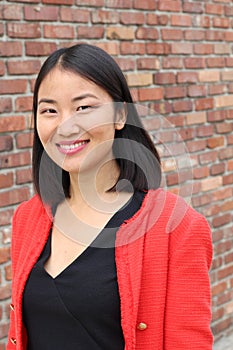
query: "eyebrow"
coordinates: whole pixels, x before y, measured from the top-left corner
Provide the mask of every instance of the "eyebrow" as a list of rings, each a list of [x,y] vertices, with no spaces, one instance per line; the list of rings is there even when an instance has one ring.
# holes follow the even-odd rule
[[[99,98],[93,94],[89,93],[86,93],[79,96],[75,97],[70,101],[72,102],[76,102],[84,99],[89,97],[97,99]],[[57,102],[56,100],[45,98],[43,98],[39,100],[38,104],[43,103],[47,103],[56,104]]]

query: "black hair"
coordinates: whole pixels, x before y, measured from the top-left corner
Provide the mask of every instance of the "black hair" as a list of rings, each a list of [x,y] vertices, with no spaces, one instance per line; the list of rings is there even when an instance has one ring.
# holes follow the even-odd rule
[[[113,58],[103,50],[95,46],[81,43],[67,48],[59,49],[50,55],[46,60],[42,66],[35,83],[33,101],[34,132],[33,149],[33,182],[36,191],[43,200],[50,205],[55,205],[70,195],[70,180],[69,173],[58,166],[46,153],[38,135],[36,123],[38,103],[38,93],[41,83],[54,67],[58,67],[64,70],[73,72],[93,82],[105,90],[112,98],[113,102],[119,102],[126,103],[127,109],[127,119],[123,129],[115,131],[115,138],[113,144],[113,153],[119,166],[120,174],[117,183],[121,180],[126,180],[131,184],[130,188],[134,190],[144,191],[159,188],[161,179],[161,171],[159,155],[148,133],[143,126],[133,100],[127,83],[123,73]]]

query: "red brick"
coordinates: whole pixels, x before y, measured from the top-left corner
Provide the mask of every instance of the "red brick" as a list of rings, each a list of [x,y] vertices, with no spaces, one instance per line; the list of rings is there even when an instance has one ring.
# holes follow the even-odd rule
[[[125,55],[125,54],[129,55],[127,54],[136,55],[134,54],[144,55],[145,53],[145,43],[127,42],[121,42],[120,45],[120,50],[121,54]]]
[[[205,13],[209,14],[213,14],[220,15],[220,16],[224,14],[224,9],[223,5],[218,4],[214,4],[212,3],[210,4],[206,4],[205,7]]]
[[[50,6],[43,7],[41,6],[35,7],[29,6],[25,6],[24,9],[24,16],[25,20],[32,21],[56,21],[60,18],[59,17],[58,7]]]
[[[16,3],[14,2],[25,3],[38,3],[41,1],[39,0],[31,0],[33,1],[27,0],[8,0],[9,2],[13,2]]]
[[[82,6],[86,6],[87,4],[87,6],[100,7],[104,6],[104,0],[76,0],[76,5]]]
[[[16,141],[17,147],[18,149],[32,147],[32,142],[33,140],[32,133],[21,133],[16,135]]]
[[[77,36],[79,39],[84,38],[95,39],[99,39],[103,38],[104,34],[104,28],[99,26],[87,27],[89,26],[79,26],[77,29]]]
[[[222,160],[229,159],[233,158],[233,149],[232,147],[230,148],[223,149],[219,151],[219,159]]]
[[[0,253],[1,251],[0,258],[0,264],[4,263],[10,260],[10,247],[3,247],[1,248],[0,249]]]
[[[178,40],[178,41],[183,39],[183,31],[179,29],[161,29],[161,33],[163,41],[164,40]]]
[[[158,18],[159,16],[154,13],[148,13],[146,19],[146,23],[149,25],[157,25],[159,24],[159,20]],[[169,23],[168,22],[168,16],[166,16],[166,22],[165,24]]]
[[[7,23],[7,35],[12,38],[40,38],[41,36],[41,31],[40,26],[39,24],[29,23]]]
[[[185,33],[185,40],[194,41],[201,41],[205,40],[205,31],[195,30],[191,29],[193,30],[186,30]]]
[[[134,0],[133,5],[135,9],[153,10],[157,9],[156,8],[157,3],[156,0],[150,0],[144,1],[138,0]]]
[[[231,222],[232,217],[231,214],[226,214],[219,216],[213,219],[212,224],[214,228],[217,227],[218,227],[228,224],[230,222]],[[219,276],[220,280],[221,278],[220,276],[224,275],[223,274],[223,270],[220,272],[222,272],[221,275]],[[231,271],[233,272],[233,267],[232,265]],[[227,269],[224,269],[226,274]]]
[[[216,162],[218,155],[217,151],[210,151],[199,155],[200,164],[207,164]]]
[[[194,13],[203,13],[203,6],[202,2],[184,2],[183,5],[183,12]]]
[[[232,132],[233,128],[233,124],[227,123],[218,123],[220,124],[216,124],[216,129],[217,133],[221,133],[220,134]],[[233,157],[233,154],[232,155]]]
[[[0,152],[3,151],[9,151],[13,149],[13,141],[12,136],[8,135],[0,135]]]
[[[9,173],[0,174],[0,189],[11,187],[13,186],[14,181],[13,172],[7,172]]]
[[[227,144],[229,145],[233,145],[233,135],[227,135]]]
[[[191,85],[189,86],[188,87],[188,96],[193,97],[202,96],[200,97],[206,96],[207,92],[206,94],[206,86],[202,85]]]
[[[225,171],[225,164],[221,163],[217,164],[213,164],[210,169],[210,174],[213,176],[223,174]]]
[[[74,29],[72,26],[66,25],[44,25],[44,37],[47,38],[56,38],[71,39],[75,38],[75,34]]]
[[[228,160],[227,170],[230,171],[232,171],[233,169],[233,160]]]
[[[157,118],[151,117],[153,118],[143,118],[142,120],[143,124],[147,131],[158,130],[160,127],[160,122],[158,118]]]
[[[226,90],[226,85],[222,84],[220,85],[211,85],[208,87],[208,91],[209,95],[213,95],[224,94],[224,93]]]
[[[95,42],[93,42],[93,45],[97,45],[96,46],[101,48],[107,52],[111,55],[119,55],[119,43],[117,42],[112,41],[104,42],[99,40]]]
[[[120,15],[120,23],[124,24],[125,25],[129,25],[136,24],[134,25],[144,24],[145,22],[145,14],[140,12],[138,13],[122,12]]]
[[[185,141],[194,139],[196,135],[196,132],[194,128],[185,128],[180,130],[179,129],[179,134],[182,140]]]
[[[0,56],[5,57],[3,56],[8,57],[21,56],[22,54],[22,42],[0,42]]]
[[[206,147],[206,140],[198,140],[196,141],[187,141],[186,144],[187,147],[189,152],[194,153],[192,152],[197,152],[205,149]]]
[[[231,53],[231,49],[229,44],[228,43],[226,44],[215,44],[214,47],[214,53],[217,54],[229,54]]]
[[[195,168],[193,169],[193,173],[194,179],[198,179],[205,178],[209,176],[209,169],[206,165],[205,167],[201,167]]]
[[[160,63],[158,58],[150,58],[144,57],[146,58],[141,58],[137,59],[137,66],[139,70],[156,70],[160,68]]]
[[[176,112],[187,112],[192,110],[192,101],[188,100],[180,100],[178,101],[174,101],[173,104],[173,111]]]
[[[229,185],[233,184],[233,174],[231,174],[223,176],[223,185]]]
[[[162,88],[142,88],[138,90],[139,94],[139,100],[142,101],[148,101],[159,100],[163,98],[163,94],[164,92]]]
[[[112,23],[118,23],[119,21],[119,13],[115,11],[98,10],[91,12],[91,17],[92,21],[94,24],[99,23],[103,24]]]
[[[193,17],[193,26],[198,27],[210,28],[211,24],[211,21],[209,16],[203,16],[205,15],[200,16],[198,15]]]
[[[157,73],[155,74],[154,75],[154,83],[158,85],[168,84],[172,84],[176,83],[176,77],[174,73]]]
[[[132,8],[132,0],[108,0],[106,4],[106,7],[113,8],[118,8],[116,9],[123,8],[130,8],[128,9]]]
[[[212,138],[208,138],[207,143],[208,147],[212,149],[215,148],[216,148],[224,146],[224,137],[220,137],[216,136]]]
[[[232,42],[233,40],[233,33],[231,32],[224,32],[224,40],[228,42]]]
[[[211,68],[220,67],[225,67],[225,61],[224,57],[211,57],[206,59],[207,67]]]
[[[146,50],[147,54],[158,55],[168,55],[171,51],[171,45],[167,43],[147,43],[146,46]]]
[[[231,6],[225,6],[225,15],[228,16],[233,16],[233,7]]]
[[[67,5],[73,5],[75,0],[42,0],[42,3],[47,4],[52,4]]]
[[[71,22],[86,23],[89,21],[90,17],[90,11],[88,10],[82,10],[74,8],[65,7],[61,7],[60,12],[60,17],[62,22]]]
[[[171,53],[174,54],[192,54],[193,52],[193,45],[190,43],[171,43]]]
[[[47,56],[49,55],[56,50],[57,47],[55,43],[53,42],[31,42],[29,41],[25,43],[26,49],[26,55],[31,56]]]
[[[177,82],[180,83],[196,83],[198,79],[197,73],[195,72],[191,72],[185,71],[187,72],[178,72],[177,75]]]
[[[188,57],[190,58],[185,58],[184,60],[185,68],[190,69],[196,69],[205,68],[205,60],[204,58],[194,57],[196,58],[192,57],[193,58]]]
[[[0,161],[1,167],[2,169],[15,167],[19,166],[30,165],[31,161],[30,151],[24,151],[24,152],[12,153],[13,154],[4,155],[0,156]]]
[[[28,96],[26,97],[18,97],[15,102],[15,109],[17,112],[21,112],[30,111],[32,110],[32,96]]]
[[[7,209],[0,211],[0,226],[8,225],[12,222],[11,221],[13,215],[13,211],[14,213],[13,209]]]
[[[140,40],[142,39],[145,40],[157,40],[159,38],[158,31],[157,29],[147,28],[143,28],[141,27],[137,29],[136,34],[136,38]]]
[[[15,79],[9,80],[1,80],[0,83],[0,94],[11,94],[24,93],[26,92],[27,84],[27,80],[23,79]]]
[[[225,119],[226,115],[226,114],[224,110],[219,110],[215,111],[209,111],[208,114],[208,122],[212,122],[223,121]]]
[[[34,60],[12,61],[9,60],[7,63],[7,69],[9,74],[11,75],[36,74],[38,73],[41,66],[41,64],[39,60]]]
[[[7,206],[15,204],[20,203],[23,201],[28,200],[30,196],[29,188],[27,187],[23,188],[13,189],[12,190],[3,192],[0,192],[0,207]]]
[[[214,128],[213,125],[202,125],[197,128],[197,136],[200,137],[207,137],[212,136],[214,132]]]
[[[213,53],[214,52],[214,48],[213,44],[194,44],[194,53],[200,55],[209,55]]]
[[[106,35],[108,39],[113,40],[133,40],[135,36],[134,29],[135,28],[129,27],[108,27],[106,30]],[[100,27],[99,29],[101,30],[102,28],[102,36],[104,32],[104,28]],[[95,29],[95,27],[92,28]]]
[[[11,98],[0,98],[0,113],[4,113],[11,112],[12,110],[12,102]]]
[[[5,65],[4,61],[0,61],[0,74],[2,77],[5,73]]]
[[[12,279],[12,272],[11,265],[8,265],[4,267],[5,273],[5,278],[7,281],[11,281]]]
[[[172,104],[166,101],[165,102],[155,103],[150,105],[151,108],[156,112],[162,114],[162,115],[171,113],[172,111]]]
[[[187,95],[187,91],[186,87],[166,87],[165,92],[165,98],[170,99],[177,98],[181,98],[186,96]]]
[[[16,184],[18,185],[22,184],[31,183],[32,181],[32,172],[31,168],[26,168],[28,169],[21,169],[16,171]]]
[[[182,6],[181,1],[174,1],[160,0],[158,3],[158,9],[159,11],[172,12],[180,12],[182,10]]]
[[[115,57],[115,60],[120,67],[123,71],[130,71],[135,70],[135,63],[134,59],[131,59],[119,57]],[[149,68],[149,65],[148,68],[144,68],[147,69],[152,69],[154,68]],[[140,69],[139,66],[138,68]],[[154,69],[156,69],[155,67]]]
[[[22,18],[22,7],[19,5],[0,5],[0,19],[11,20],[21,20]]]
[[[227,71],[223,71],[221,74],[221,80],[226,81],[232,81],[233,79],[233,70],[229,70]]]
[[[171,24],[172,26],[176,26],[191,27],[192,25],[192,16],[190,15],[171,15]]]
[[[214,101],[213,98],[205,98],[203,99],[199,99],[195,101],[195,108],[197,111],[202,110],[204,110],[213,109],[214,105]]]
[[[228,18],[224,18],[214,17],[213,20],[213,27],[218,28],[229,28],[230,26],[230,20]]]
[[[183,66],[183,60],[179,57],[164,57],[162,60],[162,65],[164,69],[176,68],[179,69],[177,68],[182,68]]]
[[[207,42],[208,41],[222,41],[224,37],[224,33],[221,31],[220,30],[216,31],[210,30],[206,30],[205,33]]]

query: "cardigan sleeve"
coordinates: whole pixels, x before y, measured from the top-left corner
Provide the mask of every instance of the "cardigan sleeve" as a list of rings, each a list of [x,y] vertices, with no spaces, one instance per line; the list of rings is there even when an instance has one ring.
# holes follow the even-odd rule
[[[164,349],[169,350],[179,349],[180,350],[212,350],[213,338],[210,328],[211,318],[211,305],[209,271],[212,259],[212,245],[210,228],[205,218],[190,208],[187,214],[175,231],[170,233],[170,251],[166,301]]]

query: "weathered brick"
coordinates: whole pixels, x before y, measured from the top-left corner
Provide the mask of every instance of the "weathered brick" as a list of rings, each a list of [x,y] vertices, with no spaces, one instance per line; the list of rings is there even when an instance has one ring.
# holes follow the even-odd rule
[[[183,12],[192,13],[203,13],[204,9],[203,11],[203,3],[201,2],[184,2],[183,5]]]
[[[217,164],[213,164],[210,168],[210,174],[213,176],[223,174],[225,171],[225,164],[221,163]]]
[[[195,113],[187,114],[186,117],[186,121],[187,125],[191,125],[200,124],[206,123],[207,118],[206,113],[207,112],[193,112]]]
[[[55,51],[57,47],[55,43],[53,42],[31,42],[29,41],[25,43],[26,50],[26,54],[29,56],[46,56],[50,55],[53,51]]]
[[[226,85],[222,84],[218,84],[220,85],[212,85],[208,87],[208,91],[209,95],[213,95],[224,94],[224,93],[226,90]]]
[[[0,42],[0,56],[5,57],[3,56],[8,57],[21,56],[22,54],[22,42]]]
[[[153,80],[153,75],[150,73],[143,73],[139,74],[127,73],[126,76],[127,81],[130,87],[131,86],[147,86],[152,84]]]
[[[115,60],[120,67],[123,71],[131,71],[135,70],[136,64],[135,65],[135,60],[133,59],[124,58],[120,57],[115,57]],[[148,68],[144,68],[147,69],[151,69],[153,68],[149,68],[149,65]],[[140,67],[137,68],[141,69]],[[143,67],[142,69],[144,69]],[[154,69],[156,69],[155,67]]]
[[[193,30],[185,30],[185,40],[194,41],[201,41],[205,40],[205,32],[204,30],[200,31],[201,30],[195,30],[191,29]]]
[[[173,102],[173,111],[176,112],[188,112],[192,110],[193,106],[193,105],[192,101],[188,100],[181,100],[177,101],[179,100]]]
[[[22,18],[22,7],[19,5],[0,5],[0,19],[11,20],[21,20]]]
[[[158,30],[153,28],[144,28],[140,27],[142,28],[138,28],[136,32],[136,38],[140,40],[157,40],[159,37]]]
[[[216,82],[214,81],[218,82],[220,79],[220,72],[215,70],[203,70],[199,72],[199,81],[202,82]]]
[[[41,29],[39,24],[29,23],[7,23],[7,35],[12,38],[40,38],[41,36]]]
[[[177,41],[178,39],[178,41],[183,39],[184,35],[183,31],[179,29],[161,29],[161,35],[163,40],[173,40]]]
[[[59,17],[58,18],[59,14],[58,7],[50,6],[42,7],[44,6],[25,6],[24,9],[24,16],[25,20],[30,21],[57,21]]]
[[[224,6],[220,4],[216,4],[210,3],[212,4],[205,4],[205,13],[210,14],[215,14],[220,16],[223,15],[224,11]]]
[[[159,85],[168,84],[174,84],[176,81],[176,75],[173,73],[157,73],[155,74],[154,75],[154,83]]]
[[[206,86],[202,85],[192,85],[188,86],[188,96],[192,97],[196,97],[201,96],[201,97],[206,96],[207,92],[206,90]]]
[[[168,69],[175,68],[175,69],[182,68],[183,66],[183,60],[179,57],[164,57],[162,61],[162,65],[164,69]]]
[[[198,74],[195,72],[190,71],[187,71],[183,72],[178,72],[177,75],[177,82],[180,83],[196,83],[198,79]]]
[[[158,2],[158,9],[159,11],[172,12],[180,12],[182,8],[182,6],[181,1],[176,1],[178,0],[172,1],[162,0]]]
[[[134,29],[135,28],[127,27],[108,27],[106,31],[106,35],[108,39],[115,40],[133,40],[135,36]]]
[[[27,183],[31,183],[32,179],[32,169],[30,168],[26,168],[28,169],[20,169],[16,171],[16,184],[19,185],[25,184]]]
[[[11,98],[3,97],[1,97],[0,100],[0,113],[4,113],[11,112],[12,110],[12,102]]]
[[[99,23],[103,24],[114,23],[118,23],[119,21],[119,13],[115,11],[97,10],[98,11],[93,11],[91,14],[91,18],[93,23]]]
[[[135,9],[153,10],[157,9],[156,8],[157,2],[156,0],[150,0],[144,1],[138,0],[134,0],[133,5]]]
[[[68,25],[44,25],[44,37],[47,38],[56,38],[71,39],[75,38],[75,32],[73,27]]]
[[[145,22],[145,14],[140,12],[139,13],[135,12],[132,13],[128,12],[122,12],[120,15],[120,23],[124,24],[125,25],[129,25],[136,24],[134,25],[144,24]]]
[[[144,57],[146,58],[141,58],[137,59],[137,66],[139,70],[156,70],[160,69],[160,62],[158,58],[150,58]]]
[[[73,5],[75,1],[76,0],[42,0],[42,3],[47,4],[51,4],[66,5]]]
[[[24,93],[26,92],[27,84],[27,80],[23,79],[16,79],[12,80],[6,79],[8,80],[1,80],[0,83],[0,94],[11,94]]]
[[[118,8],[116,9],[123,8],[121,9],[127,8],[131,9],[132,7],[132,0],[107,0],[106,5],[106,7],[113,8]]]
[[[165,98],[170,99],[177,98],[181,98],[186,96],[187,95],[187,91],[186,87],[166,87],[165,90]]]
[[[1,155],[0,158],[0,169],[14,168],[15,167],[21,166],[30,165],[31,160],[31,156],[29,151],[26,151],[22,152],[14,153],[6,155]],[[4,203],[4,202],[5,201],[1,202]]]
[[[76,0],[76,5],[83,6],[97,7],[101,7],[104,6],[104,0]]]
[[[13,172],[6,172],[8,173],[0,174],[0,189],[11,187],[13,186],[14,180]]]
[[[204,110],[213,109],[214,105],[214,99],[212,98],[204,98],[200,99],[196,99],[195,102],[195,108],[197,111]]]
[[[214,45],[212,44],[194,44],[194,53],[198,55],[209,55],[213,53],[214,51]]]
[[[71,22],[86,23],[89,21],[91,12],[88,10],[65,7],[61,7],[60,12],[60,17],[62,22]]]
[[[32,74],[36,74],[38,73],[41,66],[41,62],[38,60],[22,60],[24,61],[9,60],[7,63],[7,69],[9,74],[12,75],[17,75]]]
[[[208,138],[207,143],[208,147],[211,148],[211,149],[220,147],[224,146],[224,137],[219,136],[215,136],[217,137]]]
[[[104,34],[104,28],[100,26],[95,26],[91,27],[85,26],[79,26],[77,29],[77,37],[80,39],[84,38],[95,39],[99,39],[103,38]]]
[[[7,206],[20,203],[23,201],[28,200],[30,196],[29,189],[28,187],[24,187],[26,188],[21,188],[9,190],[10,191],[0,192],[0,207],[3,207],[3,202],[5,207],[6,206]]]
[[[189,57],[184,59],[185,68],[190,69],[196,69],[205,68],[205,59],[203,58],[191,57]]]
[[[186,54],[184,55],[192,54],[193,52],[193,45],[190,43],[172,43],[171,46],[171,53],[174,54]]]
[[[162,88],[140,88],[138,92],[139,94],[139,101],[148,101],[159,100],[163,98],[163,96],[164,92]]]
[[[146,50],[147,54],[152,55],[168,55],[171,51],[171,45],[167,43],[147,43],[146,46]]]
[[[5,117],[1,117],[0,120],[0,132],[7,132],[11,131],[24,130],[26,126],[26,121],[24,116],[9,116]]]
[[[232,95],[224,95],[222,96],[216,96],[215,99],[215,103],[217,108],[232,106],[233,104],[233,102]]]
[[[20,133],[16,135],[16,140],[17,148],[19,149],[23,148],[27,148],[32,147],[32,144],[33,138],[31,133]]]
[[[126,41],[120,43],[120,50],[121,54],[126,55],[136,55],[134,54],[144,55],[145,53],[145,43],[128,42]]]
[[[230,22],[229,18],[225,18],[215,17],[213,19],[213,27],[220,28],[229,28],[230,24]]]
[[[219,54],[224,54],[222,55],[229,54],[230,54],[231,50],[230,45],[228,44],[217,43],[219,44],[214,44],[214,53],[218,55]]]
[[[0,152],[3,151],[9,151],[13,149],[13,141],[12,136],[8,135],[1,135],[0,138]]]
[[[189,15],[171,15],[171,25],[173,26],[190,27],[192,24],[192,17]]]

